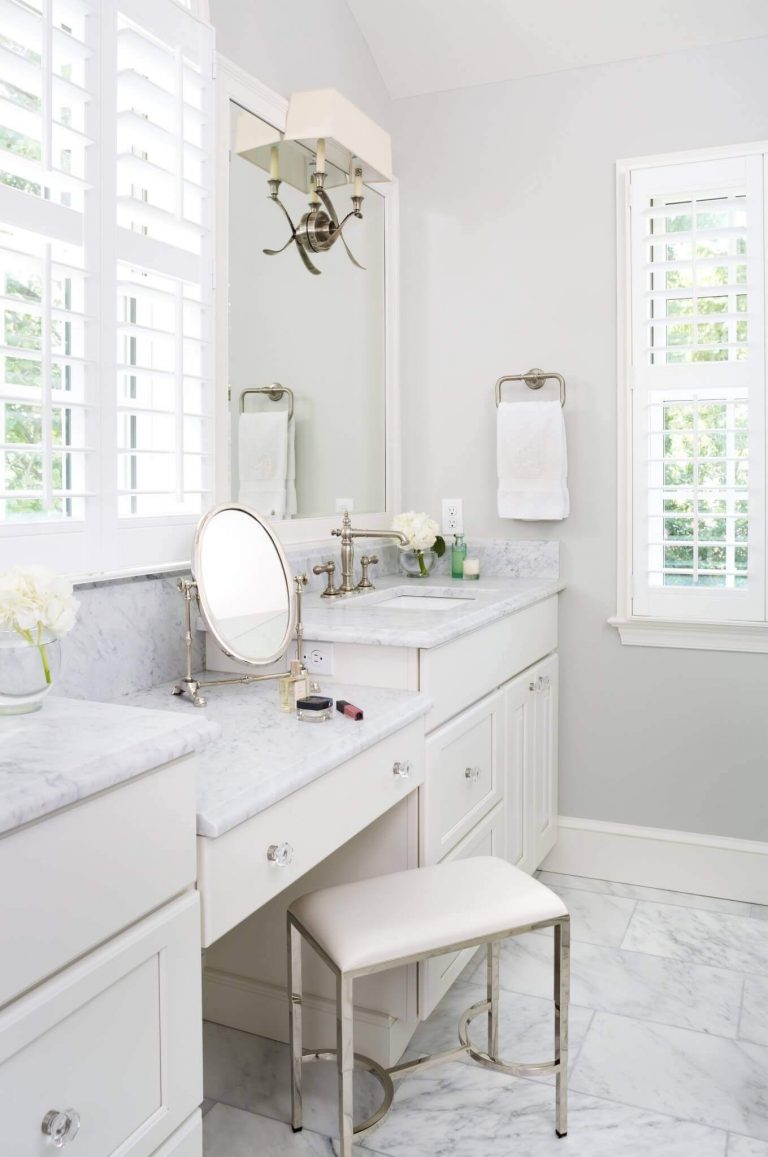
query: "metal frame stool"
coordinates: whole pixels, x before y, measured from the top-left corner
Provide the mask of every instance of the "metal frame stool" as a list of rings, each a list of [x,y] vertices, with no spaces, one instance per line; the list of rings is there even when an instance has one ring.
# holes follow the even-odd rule
[[[339,1083],[339,1156],[352,1157],[352,1144],[382,1122],[394,1102],[394,1081],[414,1071],[456,1059],[465,1053],[483,1067],[520,1077],[555,1072],[556,1134],[562,1138],[567,1132],[568,1009],[570,981],[570,917],[562,901],[549,889],[505,861],[492,857],[477,857],[328,888],[298,898],[288,909],[288,969],[293,1131],[302,1129],[302,1064],[336,1057]],[[487,944],[487,998],[467,1009],[458,1022],[459,1046],[386,1069],[370,1058],[353,1052],[353,982],[360,977],[456,951]],[[550,927],[554,928],[554,1058],[540,1063],[515,1063],[498,1057],[500,943],[521,933]],[[301,939],[310,944],[336,976],[337,1026],[336,1049],[304,1052],[302,1041],[302,1010]],[[372,1073],[382,1085],[384,1098],[376,1113],[356,1127],[353,1122],[353,1073],[355,1065]],[[480,1050],[469,1038],[470,1021],[487,1013],[487,1051]],[[388,953],[387,943],[398,945]]]

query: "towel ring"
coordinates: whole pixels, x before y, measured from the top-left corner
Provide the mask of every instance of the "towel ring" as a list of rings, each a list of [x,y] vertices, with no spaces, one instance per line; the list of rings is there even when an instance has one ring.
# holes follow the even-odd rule
[[[560,374],[555,372],[545,372],[539,368],[534,368],[521,375],[508,375],[500,377],[497,381],[495,386],[496,406],[501,404],[502,385],[507,382],[525,382],[529,389],[536,390],[540,389],[548,379],[556,379],[559,385],[560,403],[563,408],[566,400],[566,385],[564,377]]]
[[[287,394],[289,402],[288,418],[289,422],[293,417],[294,411],[294,393],[290,388],[284,386],[279,383],[273,383],[267,387],[247,388],[241,391],[240,398],[240,412],[242,415],[245,411],[245,399],[247,395],[260,394],[266,395],[273,401],[278,401]]]

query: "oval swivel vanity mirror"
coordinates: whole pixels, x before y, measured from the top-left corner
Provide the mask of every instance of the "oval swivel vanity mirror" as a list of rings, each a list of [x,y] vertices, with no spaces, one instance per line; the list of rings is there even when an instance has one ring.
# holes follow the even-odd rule
[[[195,539],[192,569],[197,586],[200,606],[209,629],[219,645],[229,657],[252,666],[266,666],[281,657],[290,643],[296,620],[295,596],[291,588],[291,575],[284,553],[275,535],[256,513],[244,506],[228,505],[211,510],[200,522]]]
[[[174,688],[174,694],[188,693],[196,706],[205,706],[205,700],[198,693],[200,687],[230,683],[246,683],[278,677],[288,672],[205,680],[197,680],[192,673],[191,643],[191,605],[196,594],[207,628],[226,655],[250,667],[266,667],[285,655],[295,631],[300,640],[301,630],[297,607],[298,596],[291,587],[295,580],[298,589],[306,579],[293,580],[289,566],[278,539],[257,513],[242,504],[227,504],[211,510],[200,520],[195,537],[192,566],[193,582],[179,580],[179,587],[185,598],[187,643],[187,675]]]

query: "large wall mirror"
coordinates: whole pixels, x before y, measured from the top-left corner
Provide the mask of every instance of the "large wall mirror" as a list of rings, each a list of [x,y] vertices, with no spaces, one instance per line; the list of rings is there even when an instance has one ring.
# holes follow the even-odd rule
[[[282,140],[279,129],[228,94],[229,139],[227,216],[228,310],[227,354],[229,465],[226,499],[246,505],[272,520],[279,520],[334,519],[347,507],[358,516],[387,510],[387,313],[385,268],[387,208],[382,186],[363,185],[362,220],[351,218],[342,233],[360,268],[353,264],[342,243],[311,257],[320,274],[312,273],[301,258],[285,214],[269,194],[269,179],[277,163],[281,179],[278,197],[296,225],[308,208],[315,154],[299,142]],[[350,211],[353,187],[347,174],[327,164],[326,190],[340,219]]]

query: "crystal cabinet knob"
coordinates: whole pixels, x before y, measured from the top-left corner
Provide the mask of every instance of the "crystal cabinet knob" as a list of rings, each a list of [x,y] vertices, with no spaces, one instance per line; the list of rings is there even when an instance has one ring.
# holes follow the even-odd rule
[[[467,781],[473,784],[478,783],[481,775],[481,768],[476,766],[474,767],[467,767],[465,770],[465,777]]]
[[[393,774],[398,777],[405,779],[410,778],[413,767],[411,760],[409,760],[395,762],[393,766]]]
[[[80,1128],[80,1115],[72,1108],[68,1108],[62,1111],[52,1110],[47,1113],[42,1122],[42,1133],[48,1138],[51,1145],[58,1148],[62,1148],[74,1140]]]
[[[292,863],[294,852],[292,845],[286,841],[282,843],[270,845],[267,851],[267,858],[269,862],[281,867],[290,865]]]

